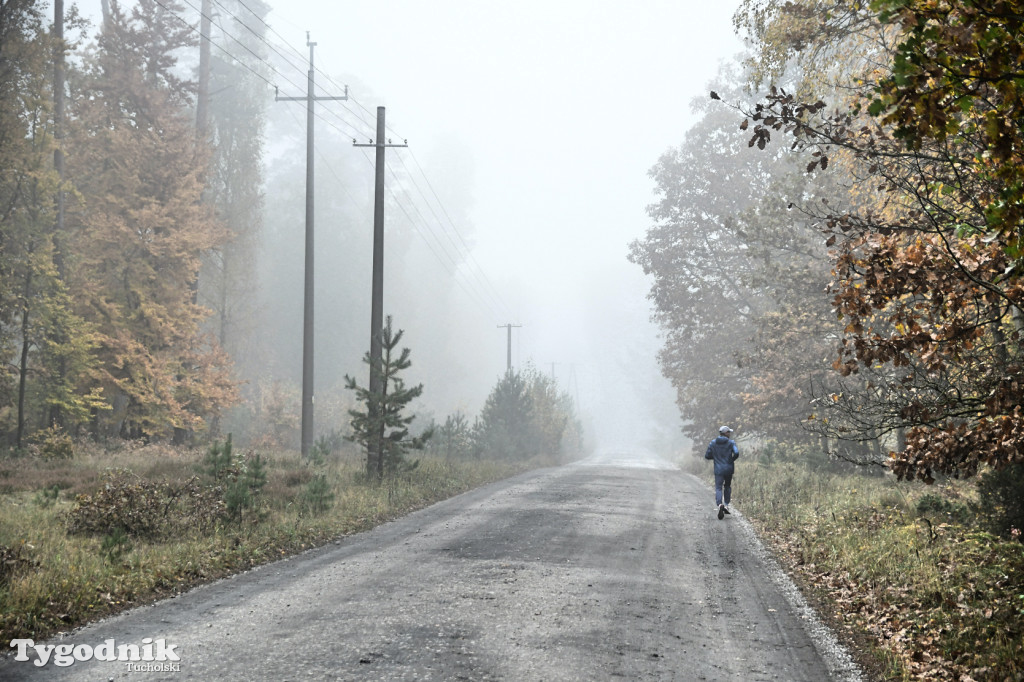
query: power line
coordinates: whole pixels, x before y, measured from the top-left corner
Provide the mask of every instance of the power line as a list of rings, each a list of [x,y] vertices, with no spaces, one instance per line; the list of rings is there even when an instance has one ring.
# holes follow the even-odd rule
[[[260,63],[289,85],[298,89],[302,86],[290,78],[262,56],[258,54],[221,24],[206,15],[189,0],[182,0],[190,7],[217,27],[224,36],[232,40],[248,52]],[[172,14],[193,31],[226,54],[233,60],[256,75],[268,85],[277,88],[277,84],[273,83],[256,71],[230,51],[218,43],[210,36],[205,35],[180,16],[175,13],[159,0],[154,0],[162,7]],[[228,9],[218,0],[214,0],[224,13],[242,26],[282,59],[290,67],[300,69],[288,57]],[[330,111],[344,124],[351,127],[351,123],[343,118],[336,112]],[[269,27],[252,9],[243,4],[244,7],[265,25]],[[338,130],[338,128],[317,113],[318,118]],[[342,105],[350,113],[356,114],[346,106]],[[356,119],[365,125],[364,121],[356,115]],[[317,67],[316,72],[323,74]],[[292,50],[298,50],[287,44]],[[327,77],[332,84],[335,82]]]
[[[240,25],[247,30],[256,38],[262,42],[272,51],[280,57],[287,64],[301,73],[302,71],[301,65],[295,63],[266,39],[265,35],[260,34],[247,23],[224,6],[220,0],[212,0],[224,13],[232,18]],[[267,28],[273,30],[262,18],[240,0],[236,0]],[[223,32],[223,27],[220,27]]]
[[[470,248],[456,226],[418,160],[413,156],[417,168],[462,245],[462,247],[449,235],[436,211],[405,161],[400,158],[408,178],[413,183],[457,254],[466,263],[470,276],[477,283],[471,294],[458,276],[460,259],[452,256],[414,201],[410,201],[421,222],[436,242],[436,247],[428,238],[392,189],[388,190],[413,227],[420,235],[437,260],[464,292],[486,308],[493,308],[499,312],[508,308],[474,257]],[[169,8],[160,0],[155,0],[159,5],[234,61],[276,90],[278,86],[222,45],[203,33]],[[278,77],[296,88],[300,86],[211,17],[206,17],[226,37],[234,41]],[[218,0],[214,0],[223,13],[237,22],[292,68],[300,69],[289,57],[226,7]],[[298,50],[242,0],[234,0],[282,41],[286,47],[299,54]],[[343,130],[331,120],[314,111],[313,115],[338,132],[352,138],[353,132]],[[327,110],[343,125],[351,129],[353,125],[334,110]],[[342,108],[354,115],[361,124],[368,125],[365,120],[343,103]],[[322,75],[333,85],[334,79],[313,64],[313,71]],[[189,0],[183,1],[203,17],[204,13]],[[350,96],[351,101],[367,113],[372,113],[362,104]],[[447,266],[437,249],[442,251],[452,267]],[[328,164],[329,169],[338,178],[336,171]],[[394,178],[398,180],[393,168],[389,168]],[[394,133],[394,129],[386,127]]]
[[[446,246],[441,245],[457,270],[462,264],[466,264],[466,270],[471,278],[475,280],[481,291],[491,302],[497,311],[508,310],[501,299],[488,290],[490,284],[485,275],[479,274],[473,269],[471,261],[472,255],[468,248],[464,253],[449,233],[434,208],[430,203],[419,184],[409,170],[407,165],[400,159],[409,178],[422,197],[427,207],[433,215],[439,228],[445,235],[458,257],[454,257],[449,254]],[[440,243],[440,239],[431,227],[431,232]],[[425,224],[430,224],[417,208]]]
[[[465,253],[464,261],[467,265],[473,278],[483,283],[485,292],[497,302],[499,308],[507,308],[500,296],[485,275],[473,256],[471,250],[452,219],[423,169],[417,158],[413,155],[418,171],[430,189],[436,201],[461,242]],[[214,0],[225,13],[233,18],[293,68],[299,68],[283,53],[229,10],[218,0]],[[285,45],[298,55],[299,51],[288,43],[279,33],[242,0],[235,0],[269,30],[281,39]],[[398,158],[406,169],[408,175],[426,202],[428,207],[434,215],[440,225],[442,222],[402,157]],[[363,104],[351,97],[349,99],[369,115],[374,115]],[[314,65],[315,70],[326,78],[330,83],[335,84],[330,76]],[[460,248],[445,230],[446,235],[456,251],[461,255]],[[352,125],[346,121],[336,111],[328,111],[346,125]],[[223,27],[218,25],[220,30],[240,44],[242,44],[238,39],[227,32]],[[360,122],[366,124],[365,120],[358,116],[356,117]],[[346,104],[340,105],[352,113]],[[458,266],[457,261],[452,257],[454,265]],[[393,128],[387,126],[388,130],[395,132]],[[275,73],[281,74],[274,68]],[[450,256],[445,248],[446,255]]]
[[[215,42],[210,37],[203,34],[200,30],[178,15],[160,0],[153,0],[159,5],[188,27],[193,32],[209,41],[211,45],[215,46],[244,68],[256,76],[270,87],[274,87],[274,84],[262,74],[255,70],[228,50]]]
[[[409,151],[420,174],[423,178],[431,192],[435,200],[461,244],[466,256],[466,263],[472,273],[483,285],[488,294],[497,302],[499,308],[509,312],[509,308],[484,271],[474,256],[471,248],[461,233],[431,182],[419,162],[414,152]],[[459,249],[458,245],[449,237],[455,247]],[[414,180],[418,190],[422,193],[422,191]],[[424,200],[430,205],[429,201],[424,195]],[[404,166],[404,161],[400,156],[400,160]]]
[[[387,191],[397,207],[405,217],[408,223],[420,238],[443,271],[450,277],[456,286],[488,316],[500,316],[500,312],[474,289],[470,289],[458,278],[458,272],[447,265],[446,261],[438,252],[437,248],[392,188],[388,187]],[[317,155],[319,160],[336,179],[353,206],[359,206],[360,202],[352,195],[342,177],[332,163],[330,157],[317,149]],[[360,150],[364,159],[371,169],[375,166],[365,150]],[[288,112],[297,123],[298,119],[294,110]]]
[[[427,246],[437,261],[457,286],[487,314],[493,316],[496,312],[494,306],[473,289],[467,289],[466,285],[459,278],[456,271],[448,267],[444,260],[439,254],[437,249],[417,223],[406,207],[399,199],[393,190],[389,188],[388,192],[399,209],[406,217],[409,223]],[[372,166],[372,162],[364,151],[367,162]]]
[[[301,51],[295,47],[268,23],[254,11],[242,0],[234,0],[251,14],[282,42],[284,46],[301,58],[305,58]],[[370,116],[370,121],[364,119],[346,105],[341,106],[354,115],[365,126],[370,130],[374,130],[373,119],[376,115],[360,103],[355,103]],[[325,79],[327,83],[337,89],[342,87],[327,73],[314,65],[315,71]],[[297,65],[275,48],[263,37],[259,38],[269,46],[290,65],[301,72],[301,67]],[[232,14],[239,22],[245,25],[238,17]],[[349,97],[351,101],[356,102],[353,98]],[[226,13],[232,13],[225,9]]]

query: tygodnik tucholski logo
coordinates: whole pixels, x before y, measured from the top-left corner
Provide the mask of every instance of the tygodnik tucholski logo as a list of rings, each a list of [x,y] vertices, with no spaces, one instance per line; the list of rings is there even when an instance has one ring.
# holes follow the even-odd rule
[[[167,644],[165,639],[146,638],[141,640],[141,644],[117,644],[114,639],[107,639],[101,644],[94,647],[88,644],[42,644],[36,645],[32,639],[15,639],[10,641],[10,647],[16,649],[15,661],[24,662],[33,661],[34,666],[41,667],[51,664],[60,667],[66,667],[78,662],[93,660],[109,662],[124,662],[129,672],[180,672],[180,657],[175,651],[177,645]],[[35,653],[34,661],[30,653]]]

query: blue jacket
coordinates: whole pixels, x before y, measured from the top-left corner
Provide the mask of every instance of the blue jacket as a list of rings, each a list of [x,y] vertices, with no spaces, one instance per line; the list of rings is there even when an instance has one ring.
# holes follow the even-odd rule
[[[709,444],[705,454],[705,459],[714,460],[714,473],[717,475],[734,473],[734,462],[740,457],[736,443],[732,440],[725,436],[719,436]]]

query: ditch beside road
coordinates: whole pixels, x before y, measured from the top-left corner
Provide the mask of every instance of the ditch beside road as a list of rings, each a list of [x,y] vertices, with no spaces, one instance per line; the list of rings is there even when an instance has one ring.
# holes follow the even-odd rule
[[[657,458],[621,454],[522,475],[469,492],[361,534],[78,630],[48,644],[96,647],[111,639],[118,645],[162,639],[180,659],[170,673],[131,669],[127,662],[90,660],[64,667],[0,660],[0,679],[9,680],[461,680],[602,680],[606,679],[729,680],[858,680],[861,674],[761,546],[738,510],[719,522],[706,485]]]

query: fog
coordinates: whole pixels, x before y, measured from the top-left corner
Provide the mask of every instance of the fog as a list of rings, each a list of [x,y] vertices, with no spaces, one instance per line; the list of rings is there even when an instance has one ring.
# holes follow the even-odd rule
[[[705,96],[719,63],[742,49],[731,29],[731,3],[520,0],[516,3],[395,0],[340,2],[293,0],[270,2],[267,39],[280,53],[269,56],[278,72],[266,75],[285,97],[304,95],[307,30],[315,43],[318,95],[338,95],[347,84],[350,101],[317,103],[316,230],[316,382],[318,434],[336,427],[343,418],[342,376],[367,374],[360,358],[368,346],[373,174],[372,150],[352,148],[352,137],[372,138],[374,109],[386,106],[389,136],[410,146],[388,150],[384,307],[413,353],[407,381],[426,385],[417,411],[440,419],[457,410],[473,417],[506,365],[506,323],[514,323],[512,364],[549,373],[573,396],[596,449],[652,448],[661,452],[681,448],[673,391],[657,367],[658,331],[649,321],[648,281],[626,258],[628,243],[644,234],[653,185],[646,173],[665,149],[678,143],[693,119],[691,100]],[[301,375],[302,260],[304,215],[305,113],[303,103],[276,102],[267,86],[266,207],[256,268],[259,316],[242,363],[251,386],[270,379],[297,386]],[[99,0],[79,3],[86,16],[99,15]],[[225,21],[230,8],[218,4],[218,21]],[[231,49],[231,41],[215,32],[214,41]]]

